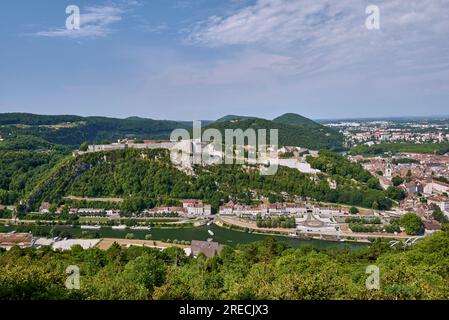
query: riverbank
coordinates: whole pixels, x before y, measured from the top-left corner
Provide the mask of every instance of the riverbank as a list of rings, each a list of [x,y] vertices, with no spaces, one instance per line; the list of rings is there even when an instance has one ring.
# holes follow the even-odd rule
[[[230,218],[222,218],[214,220],[214,223],[220,227],[240,232],[267,236],[271,236],[287,238],[291,239],[312,240],[325,241],[337,243],[347,242],[361,243],[365,243],[367,244],[371,242],[367,240],[355,240],[349,239],[342,241],[339,237],[333,236],[320,235],[308,234],[297,234],[296,229],[288,228],[290,229],[272,228],[260,228],[250,223],[237,220]]]
[[[199,227],[187,228],[151,228],[151,230],[115,230],[110,227],[103,227],[98,230],[90,230],[87,232],[78,227],[66,226],[32,226],[28,225],[20,226],[9,226],[7,227],[0,225],[0,232],[30,232],[37,237],[53,237],[60,236],[64,237],[69,235],[73,238],[91,238],[124,239],[132,241],[138,240],[157,241],[168,243],[197,240],[206,241],[210,239],[219,243],[233,247],[243,244],[266,240],[268,236],[273,237],[278,241],[283,242],[292,247],[296,248],[306,246],[311,246],[317,249],[325,249],[333,247],[346,247],[353,249],[367,245],[360,243],[347,243],[310,239],[300,239],[277,235],[250,233],[224,228],[213,224],[209,226],[205,225]],[[133,239],[125,239],[130,237],[131,232]],[[210,230],[213,234],[211,236]]]
[[[160,249],[165,249],[171,247],[176,247],[184,249],[188,249],[190,247],[187,245],[177,244],[164,242],[155,240],[128,239],[106,238],[102,238],[96,246],[98,248],[102,250],[107,250],[115,243],[119,244],[118,245],[127,247],[134,246],[139,246],[155,248]]]
[[[112,219],[108,217],[80,217],[77,223],[78,226],[83,225],[87,225],[92,226],[99,225],[103,227],[108,227],[126,224],[132,222],[129,226],[145,226],[161,228],[167,228],[171,229],[176,228],[191,228],[206,225],[210,220],[206,218],[170,218],[158,217],[152,218],[148,217],[142,218],[120,218]],[[52,220],[36,219],[0,219],[0,224],[16,226],[25,225],[62,226],[71,224],[69,221],[56,219]]]
[[[346,232],[337,232],[333,234],[313,233],[314,232],[302,233],[298,233],[294,228],[261,228],[256,226],[256,224],[248,221],[242,221],[241,219],[228,217],[217,217],[214,221],[215,224],[221,227],[241,232],[265,235],[278,236],[308,240],[312,239],[317,240],[336,242],[371,243],[372,239],[379,238],[386,239],[405,240],[411,237],[411,236],[402,233],[398,234],[372,233],[355,233],[350,231]]]

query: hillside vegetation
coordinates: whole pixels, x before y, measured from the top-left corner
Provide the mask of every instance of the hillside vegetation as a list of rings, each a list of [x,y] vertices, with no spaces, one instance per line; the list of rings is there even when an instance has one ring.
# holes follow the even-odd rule
[[[289,125],[300,126],[321,127],[321,125],[317,123],[312,120],[297,114],[291,113],[287,113],[273,119],[273,122],[285,124]]]
[[[152,134],[168,135],[174,127],[187,127],[187,123],[168,121],[158,121],[134,117],[126,119],[117,119],[98,117],[58,116],[45,116],[26,114],[0,114],[0,132],[5,141],[0,142],[0,204],[17,204],[21,199],[25,200],[28,210],[36,210],[41,202],[48,201],[63,204],[65,196],[94,197],[124,197],[124,211],[136,211],[159,204],[177,204],[180,198],[200,198],[211,204],[214,210],[230,199],[247,204],[253,203],[262,196],[278,199],[292,200],[295,196],[323,201],[385,209],[391,207],[391,202],[368,173],[360,168],[355,168],[341,156],[323,151],[318,159],[311,162],[312,166],[324,172],[315,179],[296,170],[280,167],[276,176],[261,177],[256,167],[233,165],[196,167],[194,176],[186,175],[171,164],[167,150],[126,150],[103,153],[88,154],[78,157],[72,157],[70,151],[81,141],[94,141],[131,135],[148,138]],[[279,129],[280,145],[297,145],[314,149],[323,148],[332,149],[341,147],[341,134],[298,115],[286,114],[271,121],[257,118],[230,116],[225,121],[210,124],[221,130],[241,128],[268,129]],[[332,177],[338,184],[337,189],[330,189],[327,177]],[[334,172],[328,168],[347,169],[346,173]]]
[[[0,143],[0,204],[7,205],[12,205],[16,203],[33,189],[41,178],[54,166],[61,160],[68,151],[66,147],[53,144],[43,139],[32,136],[21,136],[10,139]]]
[[[185,122],[147,119],[134,117],[125,119],[121,119],[102,117],[83,117],[67,115],[59,116],[51,116],[20,113],[5,113],[0,115],[0,135],[5,137],[25,135],[38,137],[54,144],[66,145],[72,148],[77,148],[82,142],[86,141],[99,143],[103,141],[114,141],[125,138],[153,139],[168,138],[173,130],[179,128],[191,128],[191,123]]]
[[[346,170],[343,174],[339,171],[335,177],[341,185],[334,190],[330,188],[327,179],[332,172],[321,174],[315,182],[311,176],[290,168],[280,167],[274,176],[262,176],[257,168],[253,166],[229,165],[216,165],[194,168],[195,176],[187,175],[172,165],[167,150],[141,150],[129,149],[110,152],[91,153],[76,157],[68,157],[61,161],[44,175],[34,189],[27,195],[28,209],[36,208],[41,201],[64,202],[63,197],[69,195],[83,197],[125,197],[124,204],[139,204],[132,207],[125,207],[126,211],[138,211],[147,206],[152,206],[162,203],[173,203],[176,199],[191,198],[202,199],[211,204],[215,210],[223,203],[231,199],[250,205],[261,196],[277,195],[280,200],[287,194],[291,197],[307,197],[321,201],[341,203],[384,209],[389,209],[391,202],[383,191],[379,190],[377,180],[370,180],[371,176],[360,167],[356,167],[348,161],[329,153],[324,153],[311,164],[319,168],[323,163]]]
[[[321,125],[301,116],[292,114],[287,114],[273,120],[268,120],[259,118],[255,118],[231,116],[226,117],[220,121],[209,124],[206,128],[214,128],[220,130],[223,136],[226,129],[243,129],[241,130],[252,129],[256,130],[261,129],[269,130],[272,129],[278,129],[279,139],[279,146],[297,146],[317,150],[322,149],[341,150],[343,143],[342,135],[338,131]],[[266,136],[269,137],[269,132]]]
[[[72,149],[76,148],[85,141],[92,143],[112,142],[124,138],[149,139],[168,139],[172,131],[179,128],[191,130],[192,122],[184,122],[164,120],[157,120],[134,117],[123,119],[100,117],[84,117],[68,115],[38,115],[23,113],[5,113],[0,115],[0,136],[11,138],[25,136],[37,138],[50,144],[66,146]],[[299,146],[318,150],[323,148],[337,150],[342,148],[342,135],[333,129],[328,128],[296,114],[286,114],[271,121],[253,117],[229,115],[219,119],[214,122],[205,121],[202,125],[219,129],[224,132],[224,129],[278,129],[279,133],[279,142],[280,146],[287,145]]]

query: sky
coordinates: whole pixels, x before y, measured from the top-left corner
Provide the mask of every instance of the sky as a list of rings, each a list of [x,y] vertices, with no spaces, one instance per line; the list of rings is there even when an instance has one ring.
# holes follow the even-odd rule
[[[120,117],[138,116],[147,118],[180,120],[213,119],[229,114],[248,115],[269,118],[288,112],[294,112],[314,119],[337,118],[449,115],[449,0],[336,0],[114,0],[100,1],[78,0],[2,0],[0,15],[0,112],[28,112],[42,114],[69,114]],[[66,8],[71,4],[80,8],[80,30],[66,29]],[[379,10],[379,29],[367,28],[366,19],[374,17],[365,8],[375,4]]]

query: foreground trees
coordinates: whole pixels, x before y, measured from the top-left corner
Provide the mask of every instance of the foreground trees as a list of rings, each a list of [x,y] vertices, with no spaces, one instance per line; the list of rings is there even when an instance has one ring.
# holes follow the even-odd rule
[[[346,249],[329,249],[321,251],[308,247],[293,249],[268,237],[267,241],[238,246],[237,250],[225,246],[219,257],[207,258],[201,255],[196,258],[186,257],[182,249],[170,248],[163,251],[141,247],[122,248],[116,244],[106,251],[95,249],[84,250],[78,246],[67,252],[54,252],[48,248],[23,250],[14,248],[8,252],[2,251],[0,255],[0,299],[449,299],[449,289],[447,285],[449,279],[449,232],[441,231],[423,239],[411,247],[392,249],[388,243],[377,241],[370,246],[351,251]],[[64,285],[67,275],[64,270],[70,265],[78,265],[81,273],[80,290],[67,290]],[[364,286],[367,276],[365,272],[368,265],[376,265],[380,271],[380,290],[369,290]]]

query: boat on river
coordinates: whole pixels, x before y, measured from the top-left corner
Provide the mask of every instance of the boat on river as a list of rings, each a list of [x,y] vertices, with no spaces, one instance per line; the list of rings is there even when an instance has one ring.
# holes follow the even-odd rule
[[[117,226],[112,226],[112,229],[115,230],[124,230],[128,227],[125,225],[119,225]]]
[[[99,225],[92,225],[94,226],[88,225],[81,225],[80,228],[84,230],[97,230],[101,229],[101,226]]]
[[[151,230],[151,227],[147,226],[134,226],[129,229],[136,230]]]

